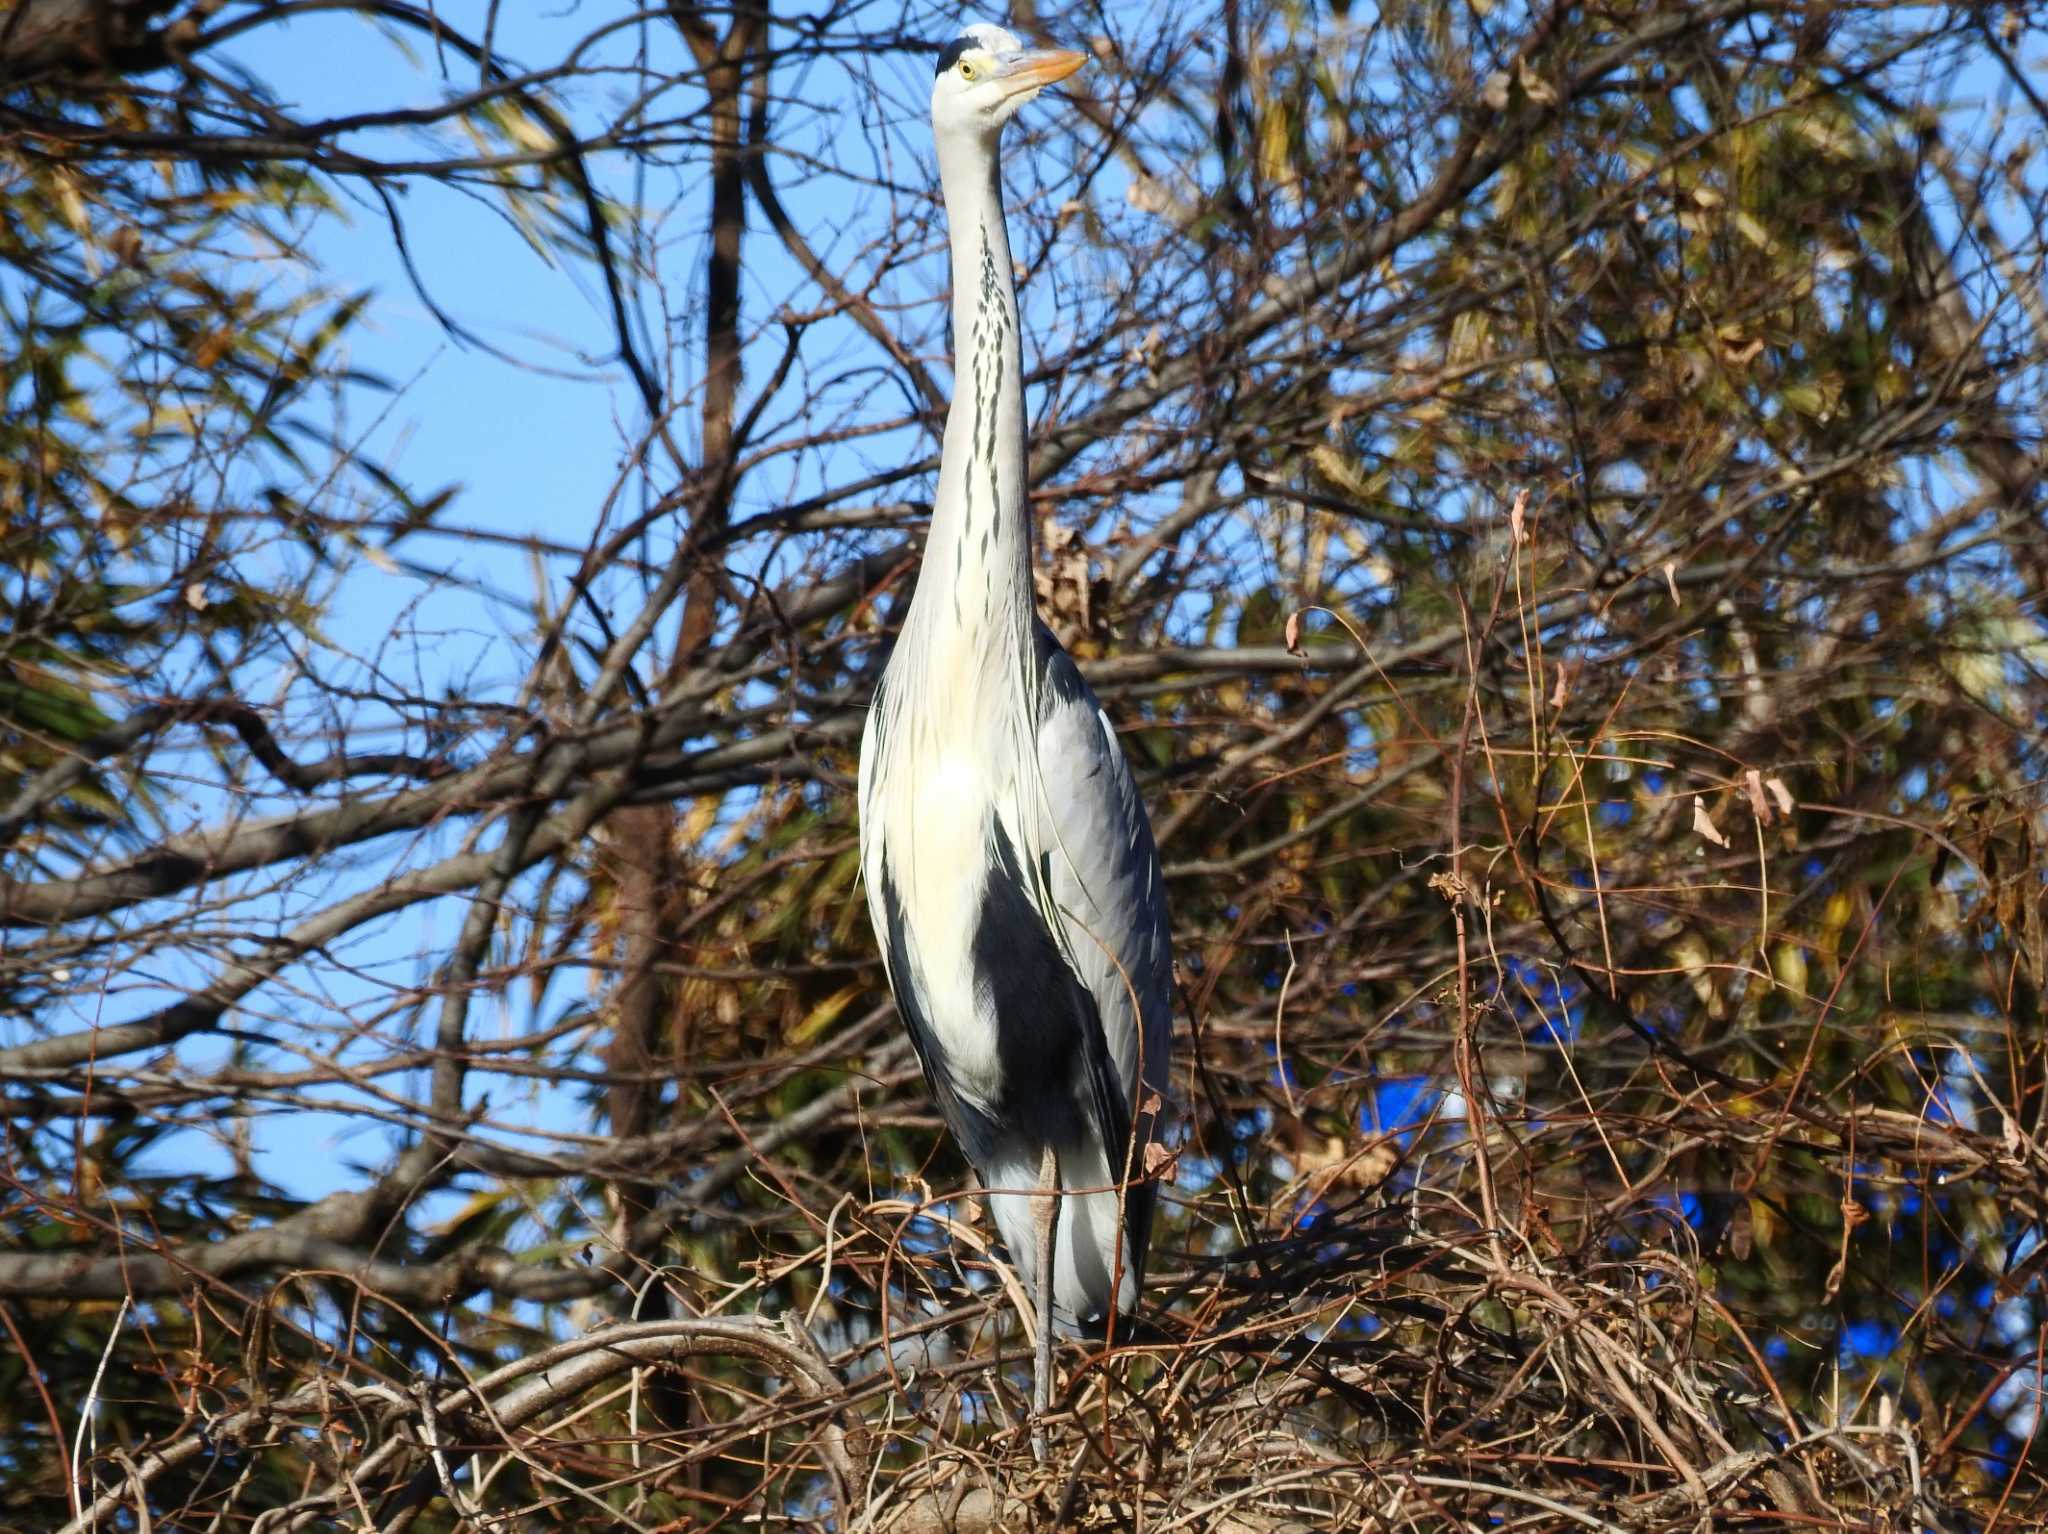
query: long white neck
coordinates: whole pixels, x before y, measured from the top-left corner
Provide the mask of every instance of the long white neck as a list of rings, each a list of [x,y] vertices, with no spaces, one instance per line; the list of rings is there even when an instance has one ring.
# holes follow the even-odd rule
[[[1021,657],[1029,651],[1031,533],[1026,500],[1025,433],[1018,310],[1000,191],[996,141],[942,136],[938,144],[939,167],[949,223],[953,288],[954,392],[945,430],[939,484],[913,616],[933,626],[926,638],[980,644],[995,654]]]

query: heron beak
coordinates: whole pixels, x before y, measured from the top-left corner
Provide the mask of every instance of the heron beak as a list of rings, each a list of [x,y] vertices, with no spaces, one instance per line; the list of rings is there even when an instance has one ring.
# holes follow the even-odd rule
[[[1084,53],[1068,50],[1035,50],[1017,54],[1006,62],[1001,77],[1006,96],[1036,91],[1065,79],[1080,69],[1088,60]]]

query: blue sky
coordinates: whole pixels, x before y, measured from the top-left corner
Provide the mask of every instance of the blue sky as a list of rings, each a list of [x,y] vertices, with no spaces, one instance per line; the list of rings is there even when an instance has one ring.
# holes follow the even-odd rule
[[[576,543],[616,472],[624,433],[639,409],[615,363],[609,327],[582,273],[545,263],[506,220],[474,196],[415,180],[398,200],[421,278],[437,304],[484,340],[534,365],[523,368],[450,338],[409,282],[380,205],[344,183],[348,215],[317,220],[307,247],[315,277],[344,291],[373,290],[376,295],[350,337],[350,363],[393,384],[397,393],[351,388],[343,403],[369,457],[386,463],[419,493],[461,484],[450,522]],[[426,582],[359,564],[340,589],[327,626],[338,648],[378,644],[403,620],[431,637],[419,657],[430,670],[418,679],[433,688],[477,672],[503,689],[526,669],[517,617],[454,585]],[[436,83],[392,42],[380,42],[358,18],[315,14],[255,31],[235,51],[237,59],[303,117],[361,110],[365,103],[414,105],[435,99]],[[285,1109],[258,1119],[253,1135],[259,1170],[295,1195],[312,1198],[359,1181],[349,1162],[379,1165],[389,1153],[389,1132],[353,1116]],[[329,965],[335,1007],[375,1003],[384,987],[366,977],[420,978],[420,960],[452,939],[461,911],[446,901],[402,911],[349,950],[352,978]],[[526,598],[533,594],[532,564],[513,546],[434,538],[408,542],[404,555]],[[514,56],[552,57],[564,24],[585,30],[576,14],[508,6],[502,45]],[[191,1041],[182,1052],[194,1065],[226,1049],[219,1041]],[[542,1119],[572,1128],[581,1114],[567,1102],[545,1110]],[[368,147],[404,154],[417,146],[386,132]],[[189,1137],[157,1153],[186,1161],[196,1148]],[[395,662],[413,661],[402,643],[388,652]],[[491,1008],[478,1006],[477,1023],[487,1027]]]
[[[546,260],[487,195],[411,180],[396,198],[416,267],[431,301],[486,345],[465,345],[441,325],[408,277],[381,204],[362,188],[340,183],[347,216],[315,221],[300,269],[282,265],[279,280],[375,294],[351,336],[349,362],[396,389],[350,388],[343,399],[348,434],[419,494],[461,485],[445,523],[579,547],[586,543],[646,422],[641,398],[619,363],[605,296],[591,268]],[[507,696],[528,669],[531,615],[458,586],[359,562],[339,589],[326,628],[337,652],[383,663],[423,691]],[[380,37],[356,17],[314,14],[252,32],[232,55],[301,119],[430,102],[474,84],[474,71],[451,55],[443,73],[395,33]],[[240,1025],[288,1038],[297,1008],[372,1013],[406,986],[425,982],[463,917],[459,901],[417,905],[353,937],[318,970],[323,992],[308,996],[274,985],[255,996]],[[623,155],[591,159],[591,171],[608,195],[636,207],[661,247],[662,281],[635,292],[643,340],[659,371],[660,326],[684,315],[674,358],[688,365],[690,310],[699,300],[708,196],[696,163],[631,182]],[[390,1131],[355,1116],[292,1108],[267,1111],[252,1126],[259,1170],[296,1195],[314,1197],[359,1180],[349,1163],[376,1165],[389,1155]],[[429,536],[407,540],[402,557],[530,601],[535,591],[535,562],[517,546]],[[527,67],[559,60],[602,19],[574,6],[553,10],[505,7],[496,32],[500,53]],[[812,305],[804,279],[756,214],[747,242],[747,324],[760,326],[784,304]],[[470,1097],[487,1091],[499,1116],[574,1133],[592,1128],[575,1091],[533,1091],[506,1077],[478,1078]],[[784,183],[792,211],[864,243],[875,209],[848,206],[845,182],[830,176],[805,180],[794,168]],[[879,74],[905,98],[861,103],[859,115],[899,119],[923,91],[918,60],[883,61]],[[597,59],[626,67],[643,40],[653,60],[681,49],[664,22],[611,38]],[[420,155],[423,140],[395,129],[350,139],[347,148],[392,159]],[[185,1136],[156,1147],[157,1164],[225,1163],[225,1151]],[[788,103],[792,144],[833,127],[830,103]],[[330,899],[364,877],[352,859],[338,859],[313,882]],[[232,1047],[220,1039],[191,1039],[180,1050],[189,1068],[203,1068]],[[557,979],[546,1003],[550,1016],[586,990],[586,976],[572,972]],[[513,1024],[493,999],[474,1005],[473,1035]],[[102,1022],[161,1003],[147,988],[104,1008]],[[641,89],[642,79],[624,73],[597,88],[607,107]],[[609,595],[628,616],[638,591],[630,575],[615,572]],[[909,436],[861,449],[896,462],[919,451]],[[695,409],[686,399],[675,432],[691,452]],[[648,485],[630,483],[614,516],[631,515]],[[926,288],[901,296],[928,299],[943,291],[943,268],[933,267]],[[452,839],[426,837],[408,860],[454,848]],[[457,25],[476,20],[482,6],[449,8]],[[379,871],[389,858],[372,855],[360,868]],[[673,473],[655,472],[655,492],[673,482]],[[850,334],[842,352],[873,347]],[[192,808],[218,813],[199,793]],[[556,591],[565,566],[552,561]]]

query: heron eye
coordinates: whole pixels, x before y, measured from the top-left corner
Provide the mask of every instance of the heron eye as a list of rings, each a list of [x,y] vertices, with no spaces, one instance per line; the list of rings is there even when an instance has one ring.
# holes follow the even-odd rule
[[[962,61],[959,66],[960,75],[964,81],[971,82],[977,78],[979,72],[973,63],[966,61]]]

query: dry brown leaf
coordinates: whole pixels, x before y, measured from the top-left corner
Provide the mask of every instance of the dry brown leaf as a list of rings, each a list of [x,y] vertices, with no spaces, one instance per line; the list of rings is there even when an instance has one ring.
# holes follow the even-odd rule
[[[1662,572],[1666,580],[1670,596],[1674,606],[1682,606],[1680,594],[1675,578],[1676,565],[1675,561],[1666,561],[1661,565]]]
[[[1765,780],[1765,786],[1776,801],[1781,814],[1789,818],[1795,807],[1795,800],[1786,785],[1777,776]]]
[[[1298,610],[1289,614],[1285,624],[1284,639],[1286,649],[1291,655],[1300,656],[1304,653],[1300,645],[1300,638],[1302,613]]]
[[[1092,634],[1095,626],[1088,550],[1078,532],[1047,517],[1043,524],[1040,539],[1042,556],[1031,573],[1041,615],[1070,650]]]
[[[1554,105],[1558,99],[1555,89],[1533,71],[1527,59],[1517,61],[1516,76],[1529,100],[1535,105],[1542,106]]]
[[[1764,348],[1765,341],[1758,337],[1743,338],[1740,334],[1723,331],[1717,338],[1720,344],[1723,361],[1732,366],[1744,366],[1756,358]]]
[[[1325,1136],[1319,1147],[1312,1138],[1306,1140],[1291,1153],[1297,1168],[1308,1177],[1305,1196],[1311,1201],[1325,1197],[1333,1187],[1342,1186],[1364,1189],[1376,1186],[1394,1171],[1399,1157],[1398,1142],[1392,1134],[1370,1139],[1356,1150],[1343,1137]]]
[[[1694,802],[1692,828],[1702,838],[1721,848],[1728,848],[1731,844],[1714,823],[1705,806],[1704,796],[1696,796]]]
[[[132,226],[124,224],[115,229],[106,241],[108,251],[124,266],[131,266],[142,269],[146,266],[142,258],[142,240],[139,231]]]
[[[1438,893],[1448,902],[1455,903],[1472,898],[1473,892],[1469,882],[1460,874],[1453,871],[1444,871],[1432,875],[1428,881],[1428,887]]]
[[[1760,773],[1755,769],[1746,769],[1744,776],[1744,785],[1753,813],[1761,824],[1767,827],[1772,824],[1773,816],[1770,804],[1765,793]]]

